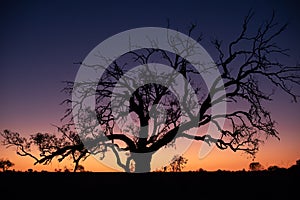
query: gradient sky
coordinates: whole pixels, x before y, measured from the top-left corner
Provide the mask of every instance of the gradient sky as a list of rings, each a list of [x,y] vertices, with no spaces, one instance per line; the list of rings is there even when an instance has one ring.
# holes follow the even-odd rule
[[[289,28],[278,39],[278,44],[290,49],[290,57],[286,62],[291,64],[300,63],[300,25],[299,4],[296,0],[264,1],[218,1],[214,0],[204,1],[93,1],[15,1],[3,0],[0,5],[0,92],[0,130],[9,129],[27,135],[38,132],[52,131],[56,130],[50,124],[58,124],[65,108],[59,105],[65,96],[60,91],[64,86],[61,81],[74,80],[79,66],[72,64],[83,60],[94,47],[107,38],[122,31],[134,28],[151,26],[166,27],[168,18],[172,27],[183,31],[192,23],[196,23],[204,36],[203,46],[214,58],[214,53],[208,41],[214,38],[219,38],[225,41],[232,39],[239,34],[243,18],[251,7],[255,13],[255,22],[260,23],[271,15],[273,8],[277,13],[277,20],[281,23],[290,22]],[[255,159],[265,166],[275,165],[287,167],[300,158],[300,104],[290,103],[290,99],[282,93],[277,93],[275,100],[269,105],[271,112],[278,124],[281,140],[269,139],[262,148]],[[196,143],[185,153],[189,160],[187,168],[192,170],[202,168],[209,170],[223,169],[232,170],[247,168],[251,160],[240,154],[227,151],[222,152],[216,149],[204,159],[200,160],[197,155],[200,143]],[[0,157],[9,159],[16,164],[15,169],[26,169],[32,167],[33,160],[20,158],[10,149],[0,148]],[[86,169],[101,171],[110,171],[92,158],[87,161]],[[62,167],[64,164],[52,164],[54,168]],[[44,169],[40,165],[37,169]]]

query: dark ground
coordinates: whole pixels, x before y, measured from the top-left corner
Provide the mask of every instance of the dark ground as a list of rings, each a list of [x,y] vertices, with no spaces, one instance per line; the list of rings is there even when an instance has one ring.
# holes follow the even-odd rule
[[[233,172],[224,171],[208,172],[153,172],[149,173],[97,172],[78,172],[74,173],[70,172],[4,172],[0,173],[0,190],[2,195],[6,193],[16,195],[22,194],[23,199],[30,194],[35,194],[36,191],[47,193],[50,195],[63,193],[73,195],[91,194],[108,196],[106,194],[112,195],[111,198],[125,193],[119,192],[125,189],[129,193],[136,194],[138,190],[148,200],[152,195],[156,194],[157,198],[160,196],[156,193],[163,193],[177,197],[184,194],[186,199],[188,195],[197,196],[201,199],[216,199],[213,197],[224,199],[240,197],[237,199],[246,199],[264,197],[268,199],[271,197],[289,199],[294,199],[294,196],[299,197],[300,189],[300,169],[294,169],[292,170],[263,171],[249,172],[245,171]]]

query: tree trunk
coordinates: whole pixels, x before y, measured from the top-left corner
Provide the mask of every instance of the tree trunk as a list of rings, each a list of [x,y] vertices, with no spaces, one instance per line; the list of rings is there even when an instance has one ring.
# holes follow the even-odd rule
[[[136,153],[133,157],[133,159],[135,163],[135,168],[134,172],[139,173],[150,172],[151,170],[151,161],[153,153]]]

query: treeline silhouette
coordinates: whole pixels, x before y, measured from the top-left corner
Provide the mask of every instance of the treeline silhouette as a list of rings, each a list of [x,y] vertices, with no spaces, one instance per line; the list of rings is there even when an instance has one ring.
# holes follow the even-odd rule
[[[204,172],[211,173],[216,173],[221,172],[232,173],[255,172],[261,172],[259,173],[268,172],[300,172],[300,159],[296,160],[296,162],[290,166],[288,167],[280,167],[276,165],[272,165],[266,168],[259,162],[251,162],[249,165],[248,169],[243,168],[245,169],[235,171],[225,170],[219,169],[215,171],[208,171],[202,168],[197,169],[199,170],[194,170],[184,171],[184,167],[185,167],[188,161],[188,159],[182,156],[174,156],[174,158],[170,164],[160,169],[157,169],[151,172],[185,172],[185,173],[189,172],[206,173]],[[25,172],[34,173],[38,173],[42,172],[43,173],[47,172],[54,173],[61,173],[65,172],[67,173],[74,172],[73,170],[65,166],[62,168],[55,168],[54,171],[41,170],[41,171],[34,170],[30,168],[25,171],[16,170],[14,169],[10,170],[9,167],[10,168],[16,165],[8,159],[0,159],[0,168],[2,172],[9,173],[18,172],[18,173],[22,172],[27,173]],[[105,173],[103,172],[87,171],[83,165],[79,165],[78,170],[74,171],[76,172]]]
[[[157,188],[162,188],[163,194],[170,193],[168,196],[185,194],[186,198],[194,192],[199,192],[199,198],[214,198],[229,195],[236,197],[235,192],[239,196],[251,196],[259,198],[264,197],[273,198],[284,197],[284,199],[290,199],[298,194],[298,184],[300,176],[300,158],[296,163],[288,167],[271,166],[267,168],[262,168],[259,162],[251,162],[248,169],[233,171],[222,170],[210,171],[201,168],[195,171],[171,170],[157,170],[152,172],[142,173],[112,172],[100,172],[86,171],[83,166],[80,171],[74,172],[66,168],[62,169],[58,169],[53,172],[43,170],[39,172],[29,169],[26,171],[18,171],[6,169],[5,171],[0,173],[0,187],[2,191],[19,194],[30,196],[30,191],[36,193],[52,192],[53,194],[60,193],[60,197],[65,196],[88,194],[87,191],[93,194],[98,191],[104,191],[105,188],[116,190],[120,188],[135,190],[142,187],[152,194],[148,187]],[[96,193],[100,195],[103,193]]]
[[[77,190],[78,189],[80,193],[86,191],[95,192],[98,190],[102,190],[106,187],[110,187],[113,185],[117,185],[122,188],[137,188],[143,186],[150,186],[156,188],[170,187],[178,189],[169,191],[172,195],[186,192],[191,190],[195,191],[199,189],[201,197],[215,197],[222,196],[228,193],[236,193],[246,195],[254,195],[273,197],[283,196],[288,199],[298,193],[297,185],[300,177],[300,159],[295,164],[287,168],[271,166],[266,169],[251,169],[235,171],[220,170],[214,171],[207,171],[201,168],[195,171],[184,171],[178,172],[170,171],[166,172],[160,171],[156,171],[145,173],[109,172],[96,172],[88,171],[74,172],[66,170],[58,170],[54,172],[44,171],[39,172],[31,170],[21,172],[21,171],[8,170],[0,173],[0,177],[1,183],[0,187],[2,191],[17,191],[21,190],[32,191],[50,191],[50,187],[54,191],[61,191],[65,192]]]

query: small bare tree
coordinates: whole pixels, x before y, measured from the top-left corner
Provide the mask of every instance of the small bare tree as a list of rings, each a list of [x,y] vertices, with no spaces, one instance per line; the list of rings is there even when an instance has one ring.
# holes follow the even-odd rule
[[[186,165],[188,161],[188,159],[182,156],[176,155],[172,160],[169,166],[166,167],[170,169],[167,171],[177,172],[181,172]]]
[[[7,171],[8,169],[14,166],[14,162],[13,164],[10,160],[6,159],[0,159],[0,168],[1,168],[3,172]]]

